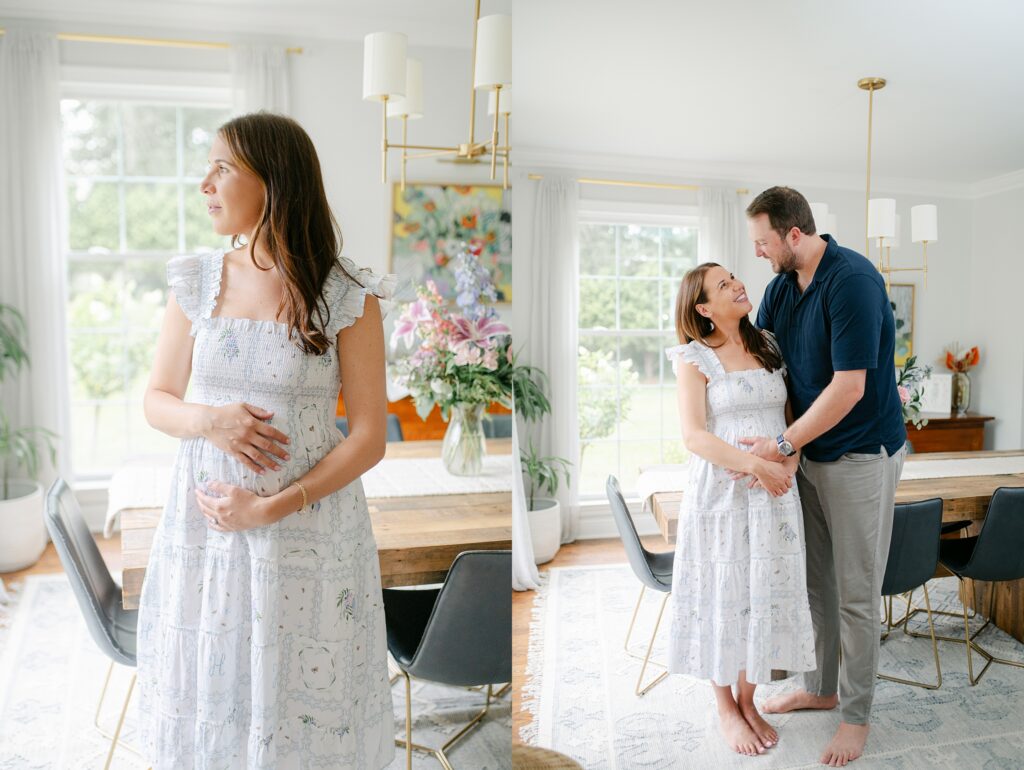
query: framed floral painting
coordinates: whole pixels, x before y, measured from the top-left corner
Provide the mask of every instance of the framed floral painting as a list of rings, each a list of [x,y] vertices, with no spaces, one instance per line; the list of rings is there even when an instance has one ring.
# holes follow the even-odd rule
[[[416,286],[432,279],[443,297],[450,300],[455,298],[455,277],[448,265],[464,244],[479,256],[480,261],[489,271],[497,293],[497,302],[510,303],[512,298],[512,276],[511,217],[501,185],[465,185],[429,183],[407,183],[405,192],[397,182],[393,187],[392,200],[391,249],[389,271],[397,273],[402,283],[409,279]]]
[[[914,300],[915,286],[911,284],[891,284],[889,288],[890,304],[893,310],[895,321],[895,364],[898,368],[903,365],[914,352],[913,338],[914,322]]]

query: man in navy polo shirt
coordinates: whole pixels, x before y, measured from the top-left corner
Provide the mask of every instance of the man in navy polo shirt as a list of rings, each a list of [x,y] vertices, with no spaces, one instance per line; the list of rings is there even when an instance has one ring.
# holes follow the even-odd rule
[[[802,450],[797,480],[803,508],[806,540],[808,594],[814,628],[817,670],[804,675],[804,689],[768,700],[764,711],[774,714],[799,709],[830,709],[840,705],[841,725],[820,758],[825,765],[841,766],[861,755],[867,738],[879,648],[879,595],[890,543],[895,492],[905,455],[906,434],[894,368],[895,324],[882,276],[864,256],[838,245],[829,235],[818,236],[808,202],[798,191],[782,186],[762,191],[747,208],[749,232],[757,256],[767,259],[777,275],[768,286],[758,312],[757,326],[774,333],[788,367],[788,383],[794,421],[779,437],[751,437],[744,442],[761,458],[778,460]]]

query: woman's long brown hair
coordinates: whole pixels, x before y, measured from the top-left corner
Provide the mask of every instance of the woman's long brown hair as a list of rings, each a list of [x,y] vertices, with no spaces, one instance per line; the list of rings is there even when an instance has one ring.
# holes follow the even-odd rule
[[[709,343],[707,339],[714,329],[712,322],[697,311],[697,305],[708,301],[704,286],[705,275],[712,268],[721,266],[716,263],[706,262],[687,272],[682,279],[676,302],[676,330],[680,344],[696,340],[711,348],[720,347]],[[782,367],[782,359],[780,354],[766,338],[750,321],[748,316],[744,316],[740,322],[739,328],[745,349],[768,371],[774,371]]]
[[[258,112],[237,117],[222,125],[218,132],[230,148],[236,162],[259,178],[265,189],[264,205],[257,226],[248,243],[250,259],[259,270],[276,269],[283,281],[284,295],[278,309],[293,333],[298,335],[303,352],[320,355],[326,352],[331,344],[324,331],[330,319],[330,311],[322,296],[324,284],[332,268],[337,264],[355,283],[360,283],[342,267],[338,259],[342,244],[341,232],[327,201],[319,162],[312,140],[298,123],[285,116],[264,112]],[[262,237],[274,264],[272,268],[261,268],[255,259],[254,246]],[[239,235],[235,235],[231,244],[237,248]]]

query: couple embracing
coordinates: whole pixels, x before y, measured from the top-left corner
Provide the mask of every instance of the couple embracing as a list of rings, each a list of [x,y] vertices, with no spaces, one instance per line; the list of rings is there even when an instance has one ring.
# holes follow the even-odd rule
[[[706,262],[684,276],[675,308],[680,345],[666,351],[676,367],[683,436],[691,455],[687,488],[679,518],[671,603],[670,671],[712,680],[724,739],[738,753],[755,755],[771,749],[780,737],[753,704],[755,686],[772,680],[772,670],[803,672],[802,689],[769,699],[762,709],[769,714],[804,709],[840,709],[841,723],[821,754],[822,764],[841,767],[862,754],[867,739],[879,648],[879,596],[890,542],[895,492],[905,454],[906,433],[894,373],[895,322],[882,278],[866,258],[817,233],[807,199],[793,189],[778,186],[759,194],[747,209],[749,231],[757,256],[767,259],[776,275],[765,291],[754,326],[748,317],[753,308],[742,283],[721,266]]]

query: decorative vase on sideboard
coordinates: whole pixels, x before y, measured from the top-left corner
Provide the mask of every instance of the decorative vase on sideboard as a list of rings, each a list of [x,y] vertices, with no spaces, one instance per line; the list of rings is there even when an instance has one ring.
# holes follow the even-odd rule
[[[969,376],[966,372],[954,372],[952,379],[952,388],[953,408],[959,416],[966,415],[970,404],[971,394],[971,384]]]

